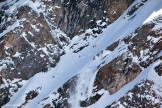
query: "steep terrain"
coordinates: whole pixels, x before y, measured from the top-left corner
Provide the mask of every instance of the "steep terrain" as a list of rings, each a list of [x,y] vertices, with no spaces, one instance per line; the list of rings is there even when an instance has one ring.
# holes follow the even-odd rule
[[[162,76],[162,18],[162,0],[2,0],[0,3],[0,84],[0,107],[5,108],[30,108],[34,107],[41,108],[78,108],[82,107],[93,108],[153,108],[153,107],[158,108],[162,107]]]

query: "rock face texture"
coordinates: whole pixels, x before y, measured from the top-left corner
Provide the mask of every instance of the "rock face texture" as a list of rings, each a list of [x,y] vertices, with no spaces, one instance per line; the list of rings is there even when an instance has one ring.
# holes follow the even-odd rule
[[[123,97],[113,104],[107,107],[108,108],[114,108],[118,107],[122,105],[122,106],[127,108],[128,106],[131,107],[135,107],[142,108],[146,107],[151,108],[155,107],[156,108],[160,108],[161,104],[162,104],[162,100],[160,95],[156,93],[157,92],[153,89],[155,88],[159,90],[159,92],[161,92],[160,90],[155,83],[149,80],[146,80],[141,82],[137,85]],[[146,96],[144,95],[147,94]],[[157,101],[158,99],[158,103]]]
[[[155,44],[148,38],[159,38],[160,36],[161,35],[156,33],[159,31],[151,31],[151,30],[154,26],[154,24],[147,24],[149,25],[145,25],[137,29],[134,34],[136,34],[132,39],[130,35],[130,37],[122,39],[124,40],[122,41],[129,45],[128,46],[128,52],[127,52],[120,56],[116,58],[100,69],[96,77],[96,80],[100,82],[103,86],[105,90],[106,88],[110,93],[114,93],[120,89],[123,86],[128,83],[132,80],[137,77],[137,76],[141,71],[141,67],[147,68],[152,62],[154,62],[159,59],[158,55],[160,52],[162,48],[161,43],[162,45],[161,41],[159,41]],[[133,57],[135,57],[135,56],[138,58],[139,62],[139,64],[133,62]],[[141,55],[140,53],[141,49],[142,51],[146,51],[146,53],[145,55]],[[145,61],[144,58],[145,56],[149,56],[148,57]],[[128,43],[133,43],[131,44]],[[151,48],[149,47],[152,46]]]
[[[2,64],[4,67],[2,70],[1,75],[2,77],[11,79],[14,78],[18,78],[27,79],[34,75],[35,73],[39,72],[43,72],[47,71],[47,67],[49,67],[53,66],[58,62],[59,58],[59,57],[63,52],[61,51],[61,47],[53,38],[49,28],[42,14],[39,15],[33,11],[32,11],[30,7],[26,6],[19,9],[20,12],[17,16],[19,20],[23,21],[18,22],[14,22],[20,24],[19,26],[7,33],[2,37],[1,46],[1,61],[10,61],[10,63],[7,62]],[[54,48],[58,53],[54,54]],[[23,20],[24,18],[25,20],[24,22]],[[40,38],[35,38],[38,37]]]
[[[1,11],[2,15],[1,18],[1,26],[0,30],[2,36],[0,40],[0,84],[4,83],[2,79],[7,79],[12,80],[16,78],[26,80],[33,76],[34,75],[39,72],[45,72],[47,71],[49,67],[54,67],[59,60],[60,56],[64,54],[64,52],[57,39],[54,39],[49,26],[48,25],[44,16],[40,13],[38,13],[28,6],[23,6],[18,8],[15,13],[11,14],[4,13],[7,9],[6,8],[10,9],[8,4],[2,6]],[[2,96],[0,100],[0,106],[7,101],[4,101],[2,97],[3,97],[3,92],[5,91],[8,96],[9,89],[12,87],[7,87],[4,91],[4,88],[0,89]],[[14,28],[10,27],[12,25],[16,26]]]
[[[160,54],[162,48],[161,37],[162,34],[159,34],[160,29],[154,31],[150,29],[152,29],[157,26],[153,23],[148,24],[144,25],[143,26],[139,28],[133,33],[129,36],[120,41],[128,45],[127,48],[128,48],[127,52],[123,53],[122,55],[117,57],[107,64],[103,66],[98,70],[94,84],[94,87],[93,92],[97,94],[87,99],[81,101],[80,104],[82,107],[86,107],[98,101],[102,94],[96,92],[103,90],[102,89],[109,91],[110,94],[113,94],[122,88],[122,87],[130,82],[137,77],[142,70],[142,68],[146,68],[156,61],[162,59],[161,56],[157,56]],[[67,101],[69,101],[66,99],[70,97],[68,93],[68,92],[72,92],[69,90],[73,89],[76,84],[76,80],[77,76],[73,78],[62,86],[64,87],[59,88],[57,92],[60,96],[54,102],[56,106],[58,105],[61,107],[68,107],[70,106]],[[141,103],[144,101],[140,100],[137,100],[138,104],[138,105],[133,104],[135,101],[132,100],[132,102],[127,104],[126,108],[130,103],[133,108],[141,104],[140,108],[146,107],[148,102],[150,104],[151,100],[146,100],[145,103]],[[141,91],[144,95],[145,91],[141,88],[137,88],[136,85],[132,91],[137,92],[135,95]],[[116,42],[106,48],[109,50],[113,51],[119,44],[117,46]],[[119,102],[122,101],[123,103],[128,101],[129,97],[124,97],[119,100]],[[160,103],[156,103],[149,106],[150,108],[153,107],[158,107],[162,104]],[[161,68],[159,64],[155,69],[156,69],[160,76]],[[160,39],[156,44],[151,40],[154,38],[160,38]],[[133,62],[133,57],[138,57],[136,58],[140,61],[137,63],[138,62]],[[119,107],[118,104],[114,104],[117,106],[110,106],[107,108],[111,107],[114,108]],[[140,51],[147,51],[142,55]],[[144,84],[147,82],[151,83],[152,82],[146,80],[146,82],[142,82]],[[149,85],[145,88],[145,85],[144,86],[145,90],[148,87],[152,84]],[[135,98],[139,99],[140,98],[134,96],[133,98]],[[134,35],[133,38],[130,36]],[[60,98],[64,98],[63,100]],[[154,92],[153,90],[151,93]],[[158,17],[157,22],[159,18]],[[131,43],[133,44],[128,44]],[[141,90],[136,90],[139,89]],[[57,101],[60,100],[62,101]]]
[[[96,22],[97,20],[101,20],[100,24],[101,23],[105,22],[109,24],[110,23],[111,23],[121,16],[122,14],[129,6],[134,0],[99,0],[101,1],[96,0],[90,1],[92,0],[62,0],[64,1],[57,0],[53,0],[53,3],[55,7],[55,10],[53,11],[53,15],[57,15],[56,16],[54,21],[57,27],[58,27],[71,38],[75,36],[85,32],[87,29],[92,28],[90,29],[96,28],[100,29],[96,31],[93,32],[100,33],[102,29]]]
[[[121,108],[138,107],[142,108],[147,107],[152,108],[154,107],[159,108],[162,104],[162,85],[158,82],[162,81],[161,74],[162,76],[162,51],[162,15],[160,10],[162,7],[158,5],[162,2],[160,0],[153,2],[147,0],[141,0],[137,1],[133,0],[25,0],[0,0],[0,107],[11,107],[15,104],[17,108],[29,107],[48,108],[69,108],[90,107],[95,108],[99,107],[108,108]],[[157,15],[152,18],[152,14],[156,9]],[[152,8],[148,8],[151,4]],[[144,10],[148,9],[148,13]]]
[[[29,6],[25,6],[19,7],[12,14],[5,12],[11,9],[9,8],[14,6],[14,3],[7,3],[2,6],[0,12],[1,16],[0,20],[1,22],[0,31],[4,37],[1,37],[0,50],[0,63],[1,67],[0,74],[1,84],[3,83],[2,78],[9,79],[17,78],[25,80],[29,78],[39,72],[46,72],[49,67],[54,67],[59,60],[60,57],[64,52],[58,40],[67,41],[65,38],[61,37],[53,39],[53,34],[51,34],[51,28],[59,28],[71,38],[77,35],[85,32],[85,30],[89,29],[98,28],[92,32],[96,33],[101,33],[102,29],[106,27],[107,24],[111,23],[117,19],[128,7],[133,1],[127,1],[123,0],[118,3],[115,1],[99,1],[99,3],[95,1],[67,1],[55,0],[53,1],[40,1],[46,6],[44,12],[45,10],[46,16],[42,13],[38,13]],[[7,30],[11,25],[15,25],[15,28],[11,28],[11,30]],[[95,23],[97,20],[101,20],[100,24]],[[54,25],[49,27],[49,23]],[[8,92],[9,88],[4,91]],[[18,2],[14,0],[15,4]],[[32,2],[36,3],[37,1]]]

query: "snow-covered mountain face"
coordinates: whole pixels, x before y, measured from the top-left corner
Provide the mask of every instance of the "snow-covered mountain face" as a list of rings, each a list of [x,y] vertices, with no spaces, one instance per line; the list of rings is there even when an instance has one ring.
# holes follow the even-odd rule
[[[158,108],[162,107],[162,51],[162,0],[0,0],[0,107],[5,108],[79,108],[84,107],[91,108],[147,108]]]

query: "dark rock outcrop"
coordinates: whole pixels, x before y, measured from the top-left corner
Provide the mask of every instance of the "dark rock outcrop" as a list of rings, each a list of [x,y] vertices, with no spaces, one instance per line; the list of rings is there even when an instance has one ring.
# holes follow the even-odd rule
[[[19,9],[20,12],[17,15],[18,19],[22,20],[19,22],[14,22],[19,24],[18,25],[18,26],[3,36],[0,45],[0,52],[1,50],[0,56],[1,60],[1,65],[7,65],[1,71],[0,75],[4,78],[10,78],[8,79],[17,78],[27,79],[29,78],[35,74],[42,71],[45,72],[49,66],[50,67],[55,66],[59,59],[59,58],[63,53],[61,47],[57,41],[53,38],[49,28],[42,14],[39,14],[39,15],[35,12],[29,7],[28,6],[24,6]],[[2,61],[7,61],[5,62]]]
[[[67,43],[67,39],[62,36],[58,38],[53,38],[52,30],[59,28],[65,33],[66,33],[68,37],[72,38],[76,35],[86,32],[84,31],[88,29],[98,28],[92,31],[98,34],[102,32],[102,29],[106,27],[106,26],[116,20],[128,7],[134,0],[103,0],[99,1],[83,0],[75,1],[77,0],[69,0],[71,1],[63,0],[64,1],[58,0],[47,1],[43,0],[41,1],[45,7],[44,14],[42,12],[38,13],[29,6],[25,5],[21,7],[17,6],[13,13],[9,11],[11,6],[19,2],[15,0],[12,3],[3,5],[0,10],[0,31],[3,35],[3,37],[0,37],[0,68],[1,66],[0,75],[0,83],[3,84],[2,78],[12,80],[15,78],[26,80],[34,75],[39,72],[46,72],[49,67],[54,67],[59,60],[60,57],[64,52],[60,43],[60,41]],[[9,92],[10,86],[5,89],[6,93],[4,98],[1,98],[1,103],[5,99],[5,101],[1,105],[6,103],[9,99]],[[14,25],[15,27],[8,31],[9,27]],[[33,0],[31,1],[34,3],[37,1]],[[101,22],[97,23],[98,19]],[[10,13],[6,13],[6,9],[8,12]],[[4,89],[0,89],[2,91]],[[2,92],[0,94],[3,95]]]
[[[86,107],[91,105],[97,101],[99,100],[102,95],[97,92],[103,89],[106,90],[111,94],[113,94],[123,87],[126,84],[130,82],[138,76],[142,69],[147,67],[153,63],[154,62],[162,58],[158,56],[162,48],[161,47],[161,41],[157,42],[156,44],[154,43],[150,40],[150,36],[153,38],[157,38],[161,36],[161,34],[159,35],[157,31],[158,30],[152,31],[152,28],[156,25],[153,23],[150,24],[144,25],[136,30],[135,33],[133,33],[119,42],[116,42],[111,45],[107,47],[107,50],[111,50],[112,51],[122,42],[123,42],[128,45],[128,51],[119,56],[100,68],[96,76],[96,79],[94,83],[94,87],[93,92],[95,95],[83,101],[80,101],[80,105],[83,107]],[[70,96],[69,92],[70,93],[75,92],[74,88],[76,84],[77,80],[77,76],[76,76],[63,85],[63,87],[59,88],[56,94],[60,94],[58,99],[54,101],[54,105],[58,105],[62,108],[64,107],[67,108],[71,105],[68,103],[68,99]],[[157,72],[161,73],[160,69],[161,71],[160,65],[156,67]],[[139,62],[139,63],[134,62],[134,57],[136,57]],[[145,59],[144,58],[148,56],[150,56],[149,58]],[[144,54],[140,51],[146,51]]]
[[[5,0],[0,0],[0,2],[3,2],[7,0]]]
[[[156,26],[154,23],[150,23],[152,24],[146,24],[139,28],[131,35],[123,39],[121,42],[123,41],[124,43],[128,45],[128,52],[126,52],[114,59],[110,62],[104,66],[100,68],[96,76],[96,79],[94,83],[94,88],[95,86],[94,92],[97,93],[97,91],[99,91],[103,89],[109,91],[110,94],[112,94],[116,92],[126,84],[130,82],[137,77],[140,72],[141,72],[141,68],[145,68],[149,66],[153,63],[162,58],[159,55],[161,51],[162,47],[161,39],[157,42],[155,43],[153,42],[154,38],[160,38],[162,34],[159,34],[160,29],[156,30],[152,30],[152,28]],[[97,98],[94,99],[91,97],[83,102],[84,103],[82,107],[85,107],[90,105],[98,100]],[[118,46],[117,42],[116,42],[106,48],[109,49],[112,51],[116,47]],[[158,73],[159,74],[161,73],[161,69],[160,66],[162,65],[158,65],[156,68],[156,70]],[[140,63],[133,62],[133,57],[137,57],[137,59],[139,62]],[[93,96],[94,97],[98,95],[100,96],[100,94],[95,94],[97,95]],[[136,35],[132,37],[135,33],[136,34]],[[95,100],[96,99],[96,101],[92,101]]]
[[[55,26],[59,28],[71,38],[72,38],[76,35],[78,35],[85,32],[88,28],[89,29],[97,28],[99,30],[92,31],[98,33],[99,33],[103,30],[101,29],[106,27],[107,26],[99,26],[97,23],[98,20],[101,20],[100,25],[103,23],[111,24],[109,23],[111,23],[120,17],[122,14],[130,5],[134,0],[99,0],[101,1],[95,0],[61,0],[53,0],[52,3],[50,1],[48,2],[45,1],[44,3],[50,6],[53,4],[54,9],[48,13],[49,18],[53,15],[55,15],[55,17],[53,21]]]
[[[149,80],[147,80],[147,79],[143,81],[138,84],[124,96],[116,102],[115,102],[111,105],[105,108],[117,108],[122,105],[123,107],[128,108],[128,106],[133,108],[134,107],[143,108],[147,107],[148,108],[160,108],[160,107],[162,104],[162,97],[155,91],[155,87],[158,88],[158,92],[161,93],[160,87],[156,87],[156,85],[153,81]]]
[[[46,72],[51,67],[55,67],[60,58],[64,53],[64,45],[68,44],[68,39],[86,32],[87,29],[91,29],[93,33],[91,34],[100,34],[104,28],[118,19],[123,13],[135,0],[51,0],[41,0],[42,5],[38,8],[44,8],[41,13],[36,11],[29,6],[25,5],[14,10],[16,12],[10,13],[5,13],[11,6],[6,4],[0,9],[0,33],[3,34],[0,38],[0,107],[8,102],[10,98],[14,93],[10,93],[11,89],[15,92],[22,86],[21,81],[28,79],[40,72]],[[97,66],[98,71],[95,80],[93,87],[93,91],[94,95],[84,100],[80,100],[80,107],[86,107],[91,105],[98,101],[102,95],[97,92],[101,90],[105,90],[112,94],[116,93],[117,91],[137,77],[143,68],[146,68],[156,61],[162,59],[161,55],[162,43],[161,38],[156,42],[154,42],[154,38],[158,38],[162,36],[162,33],[158,33],[162,29],[155,30],[151,30],[156,26],[156,22],[161,23],[157,21],[144,25],[143,25],[127,37],[113,43],[104,50],[113,51],[123,42],[127,47],[127,51],[106,64],[103,62],[104,66],[101,65]],[[73,92],[76,92],[75,87],[78,80],[78,75],[76,75],[51,95],[57,97],[51,102],[53,104],[47,103],[42,106],[45,108],[55,107],[58,108],[67,108],[72,107],[68,101]],[[146,89],[150,90],[149,94],[153,95],[154,97],[158,97],[154,91],[150,88],[155,84],[147,79],[146,81],[142,82],[144,85],[140,87],[136,86],[130,92],[134,93],[133,99],[130,101],[128,96],[123,97],[119,100],[124,106],[124,102],[133,107],[141,105],[140,108],[145,107],[150,100],[143,98],[140,100],[135,94],[139,93],[144,94],[144,90]],[[24,103],[19,107],[23,107],[26,103],[39,95],[38,91],[29,91],[26,95]],[[142,2],[136,4],[129,9],[127,15],[130,16],[134,14],[147,0],[142,0]],[[56,30],[56,29],[64,32],[67,36],[67,37],[60,34],[56,36],[51,32]],[[87,47],[90,43],[87,43],[72,52],[77,53]],[[158,75],[162,75],[161,64],[155,68]],[[21,80],[16,82],[14,87],[11,86],[12,80],[19,79]],[[159,107],[161,103],[151,105],[148,107]],[[107,107],[119,107],[115,103]],[[45,101],[50,98],[48,97],[41,101]],[[88,35],[85,34],[85,42]],[[36,0],[31,0],[34,4]],[[13,28],[9,29],[12,24]],[[73,45],[69,48],[73,49]],[[133,59],[137,59],[138,63]],[[162,102],[161,96],[159,99]],[[5,0],[1,0],[2,3]],[[5,85],[6,81],[8,85]],[[2,89],[1,86],[5,86]],[[132,103],[136,102],[136,104]]]
[[[8,27],[1,32],[5,34],[0,39],[0,79],[2,80],[2,78],[12,80],[17,78],[20,79],[26,80],[33,76],[34,75],[39,72],[45,72],[47,71],[49,67],[54,67],[58,61],[59,61],[60,57],[64,52],[61,47],[57,40],[58,39],[54,39],[50,31],[51,31],[44,17],[41,13],[39,14],[33,10],[28,6],[24,6],[22,7],[21,7],[17,10],[17,14],[13,14],[12,20],[8,21],[8,23],[4,25],[2,22],[2,26],[8,26],[14,23],[15,27],[16,28],[10,28]],[[0,95],[3,95],[1,99],[0,99],[3,103],[0,102],[0,104],[2,104],[6,103],[9,99],[9,97],[10,93],[8,92],[11,87],[10,86],[5,88],[5,95],[4,95],[3,91],[4,88],[0,89]],[[2,85],[4,81],[0,81]],[[14,18],[16,18],[19,20],[14,20]]]

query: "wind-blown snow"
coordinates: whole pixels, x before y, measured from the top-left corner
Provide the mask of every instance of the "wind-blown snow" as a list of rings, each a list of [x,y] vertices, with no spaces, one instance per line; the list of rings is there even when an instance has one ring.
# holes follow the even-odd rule
[[[145,20],[143,24],[146,24],[148,22],[153,21],[153,19],[154,19],[160,15],[162,15],[162,9],[158,10],[156,10]]]
[[[103,63],[102,65],[106,64],[119,55],[127,51],[125,43],[121,43],[114,51],[108,51],[104,53],[104,58],[101,57],[100,59],[93,60],[93,56],[94,57],[108,46],[114,42],[119,40],[127,36],[135,30],[136,28],[149,21],[154,17],[154,12],[160,10],[161,8],[162,0],[149,0],[138,10],[137,10],[135,14],[138,13],[133,19],[129,20],[128,16],[124,19],[126,15],[127,11],[115,22],[109,26],[105,30],[105,31],[96,38],[89,38],[88,43],[89,45],[82,50],[77,53],[72,52],[83,45],[79,42],[80,38],[76,36],[71,42],[65,49],[66,54],[62,56],[59,62],[55,68],[49,69],[47,73],[39,73],[34,76],[24,83],[24,85],[19,89],[17,93],[13,95],[9,102],[1,108],[9,107],[8,108],[12,105],[20,106],[25,100],[26,93],[32,90],[36,90],[37,88],[41,88],[37,97],[27,103],[23,108],[32,108],[33,106],[38,108],[42,106],[38,103],[51,94],[55,91],[71,78],[76,75],[80,73],[78,81],[78,85],[76,87],[76,91],[77,91],[74,95],[70,97],[69,102],[72,104],[73,108],[78,108],[80,107],[78,103],[79,101],[88,97],[91,95],[92,91],[93,84],[97,70],[97,66]],[[148,74],[149,70],[153,69],[154,65],[142,71],[142,73],[134,80],[125,86],[115,94],[111,95],[106,91],[100,100],[89,108],[103,108],[118,99],[122,96],[136,84],[141,80]],[[78,43],[74,49],[69,49],[74,43]],[[11,27],[11,28],[15,28],[14,27],[17,23]],[[149,20],[147,18],[150,16]],[[2,35],[0,33],[0,38]],[[82,96],[79,94],[83,94]],[[121,51],[119,50],[124,49]]]

